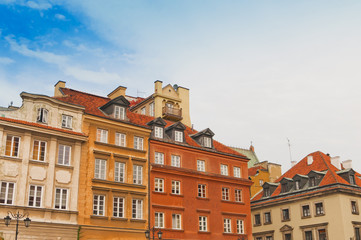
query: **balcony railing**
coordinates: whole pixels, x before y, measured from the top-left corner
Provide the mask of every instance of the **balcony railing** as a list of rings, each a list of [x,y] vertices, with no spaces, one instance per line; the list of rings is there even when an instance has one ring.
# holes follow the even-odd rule
[[[182,119],[182,109],[181,109],[170,107],[166,105],[166,106],[163,107],[163,112],[162,110],[163,116],[163,118],[171,120],[178,121]]]

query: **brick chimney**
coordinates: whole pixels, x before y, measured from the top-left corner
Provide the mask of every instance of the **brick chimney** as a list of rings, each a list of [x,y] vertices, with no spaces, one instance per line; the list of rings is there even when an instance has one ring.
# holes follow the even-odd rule
[[[254,146],[252,144],[249,149],[250,150],[253,152],[256,152],[254,150]]]
[[[162,81],[158,80],[157,80],[153,83],[155,83],[155,93],[158,94],[162,94]]]
[[[110,93],[107,96],[111,99],[117,98],[117,97],[121,96],[125,96],[126,90],[127,88],[123,86],[120,86],[118,87]]]
[[[66,84],[66,82],[64,81],[59,80],[54,86],[54,97],[59,97],[63,96],[63,95],[60,90],[60,88],[65,88]]]

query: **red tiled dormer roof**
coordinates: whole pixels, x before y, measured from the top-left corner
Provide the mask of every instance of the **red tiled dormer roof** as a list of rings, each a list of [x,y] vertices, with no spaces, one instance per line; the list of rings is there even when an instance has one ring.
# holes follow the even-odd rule
[[[104,105],[112,99],[109,98],[95,95],[71,89],[67,88],[60,88],[64,95],[63,97],[56,97],[58,100],[73,104],[80,105],[85,107],[85,113],[102,117],[111,118],[103,113],[99,108]],[[148,128],[147,123],[153,120],[154,117],[138,114],[133,112],[127,111],[127,116],[130,123],[135,124],[139,126]],[[219,152],[238,156],[246,158],[244,155],[228,147],[217,141],[213,141],[214,149]],[[185,134],[185,140],[188,145],[195,147],[200,147],[198,143],[189,136],[198,132],[186,126]],[[171,121],[166,120],[164,121],[168,124],[164,127],[168,127],[175,123]],[[137,101],[141,102],[145,99],[139,98]]]

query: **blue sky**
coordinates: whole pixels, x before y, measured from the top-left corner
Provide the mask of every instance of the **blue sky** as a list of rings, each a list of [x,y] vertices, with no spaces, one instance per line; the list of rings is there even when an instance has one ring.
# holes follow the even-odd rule
[[[215,138],[227,144],[247,148],[252,140],[259,158],[283,164],[285,170],[290,166],[287,138],[291,139],[293,160],[299,160],[309,153],[318,150],[334,155],[340,155],[342,160],[353,159],[356,170],[361,171],[361,127],[360,100],[361,80],[360,66],[361,60],[361,1],[233,1],[155,0],[151,1],[117,0],[97,1],[63,0],[23,1],[0,0],[0,106],[6,106],[12,101],[17,105],[21,104],[19,93],[23,91],[53,95],[53,84],[63,79],[69,87],[102,95],[106,95],[119,85],[127,86],[128,95],[147,95],[152,93],[154,80],[160,79],[166,84],[176,84],[189,88],[191,92],[191,117],[196,129],[211,128],[216,134]]]

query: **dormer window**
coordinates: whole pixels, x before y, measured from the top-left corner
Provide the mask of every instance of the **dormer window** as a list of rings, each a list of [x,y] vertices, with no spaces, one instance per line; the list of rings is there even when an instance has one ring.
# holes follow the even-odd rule
[[[310,177],[310,187],[312,187],[316,186],[316,181],[315,177]]]
[[[183,142],[183,132],[179,131],[175,131],[175,141],[179,142]]]
[[[154,136],[157,138],[163,138],[163,128],[156,126],[154,128]]]
[[[72,116],[64,115],[62,115],[62,127],[65,128],[71,129],[72,127]]]
[[[146,107],[142,107],[144,108],[141,108],[141,113],[142,115],[146,115]]]
[[[287,183],[283,183],[281,186],[281,192],[284,193],[288,191]]]
[[[269,197],[270,195],[270,189],[269,188],[265,188],[264,191],[264,195],[265,197]]]
[[[295,190],[299,190],[300,188],[300,180],[296,180],[295,183]]]
[[[354,175],[350,175],[349,180],[350,178],[350,183],[351,185],[355,185],[355,176]]]
[[[37,122],[46,123],[48,122],[48,110],[44,108],[39,108],[37,114]]]
[[[125,108],[120,106],[114,106],[114,118],[124,120],[125,118]]]
[[[212,142],[210,137],[203,137],[204,147],[211,148],[212,148]]]

